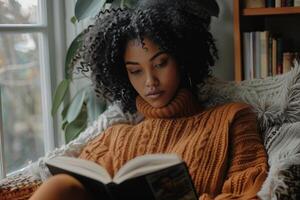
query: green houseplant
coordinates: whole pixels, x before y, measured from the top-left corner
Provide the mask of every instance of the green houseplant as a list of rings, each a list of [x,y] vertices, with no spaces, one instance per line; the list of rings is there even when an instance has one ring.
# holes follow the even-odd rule
[[[67,143],[74,139],[87,127],[88,123],[94,121],[106,108],[105,101],[96,98],[91,86],[88,85],[77,91],[74,95],[69,98],[66,98],[71,85],[78,81],[78,77],[74,77],[72,72],[73,72],[74,67],[71,62],[78,49],[81,47],[83,34],[79,33],[68,48],[65,60],[65,77],[59,84],[56,89],[54,94],[52,106],[52,116],[56,115],[61,105],[62,107],[60,115],[62,119],[61,126],[65,135],[65,141]],[[77,0],[75,7],[75,16],[71,17],[71,22],[74,24],[86,18],[92,18],[100,11],[108,7],[134,8],[138,1],[139,0]]]

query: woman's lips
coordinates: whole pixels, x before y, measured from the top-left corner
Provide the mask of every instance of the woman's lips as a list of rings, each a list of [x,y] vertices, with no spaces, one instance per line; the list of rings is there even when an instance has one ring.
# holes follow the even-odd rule
[[[153,93],[146,95],[146,96],[151,99],[155,99],[161,96],[163,92],[161,91]]]

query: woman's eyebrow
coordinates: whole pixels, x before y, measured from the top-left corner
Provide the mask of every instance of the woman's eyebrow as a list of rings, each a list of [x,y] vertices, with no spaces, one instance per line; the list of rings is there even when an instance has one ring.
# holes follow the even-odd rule
[[[126,61],[125,64],[125,65],[129,64],[136,65],[140,64],[138,62],[128,61]]]
[[[157,57],[162,54],[167,53],[164,51],[160,51],[158,52],[153,56],[150,58],[150,61],[152,61]]]
[[[164,51],[160,51],[156,53],[150,58],[150,61],[152,61],[157,57],[162,54],[167,53]],[[138,64],[140,63],[131,61],[127,61],[126,60],[125,65],[129,64],[134,65],[140,65]]]

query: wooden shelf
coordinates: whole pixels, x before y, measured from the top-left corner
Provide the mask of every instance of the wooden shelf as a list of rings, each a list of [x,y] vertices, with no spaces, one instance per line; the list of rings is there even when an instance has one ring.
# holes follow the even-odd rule
[[[243,46],[243,34],[246,32],[257,32],[268,31],[272,33],[276,33],[280,34],[282,38],[286,41],[287,46],[282,48],[285,50],[298,52],[300,49],[300,39],[298,36],[300,32],[300,6],[296,7],[288,7],[266,8],[243,8],[244,4],[244,0],[233,0],[233,6],[234,14],[233,12],[234,22],[234,43],[235,81],[239,82],[240,81],[244,80],[244,69],[243,67],[244,63],[243,56],[244,51]]]
[[[282,15],[299,14],[300,12],[300,7],[282,7],[278,8],[247,8],[242,10],[242,16],[251,16],[268,15]]]

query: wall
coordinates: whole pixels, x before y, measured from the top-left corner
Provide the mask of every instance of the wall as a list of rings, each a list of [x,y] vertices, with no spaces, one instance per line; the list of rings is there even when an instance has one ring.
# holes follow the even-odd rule
[[[233,0],[217,0],[220,8],[220,13],[218,18],[214,18],[211,26],[211,30],[216,40],[217,47],[219,51],[219,59],[216,64],[215,68],[213,71],[215,76],[227,80],[234,80],[234,57],[233,34]]]

